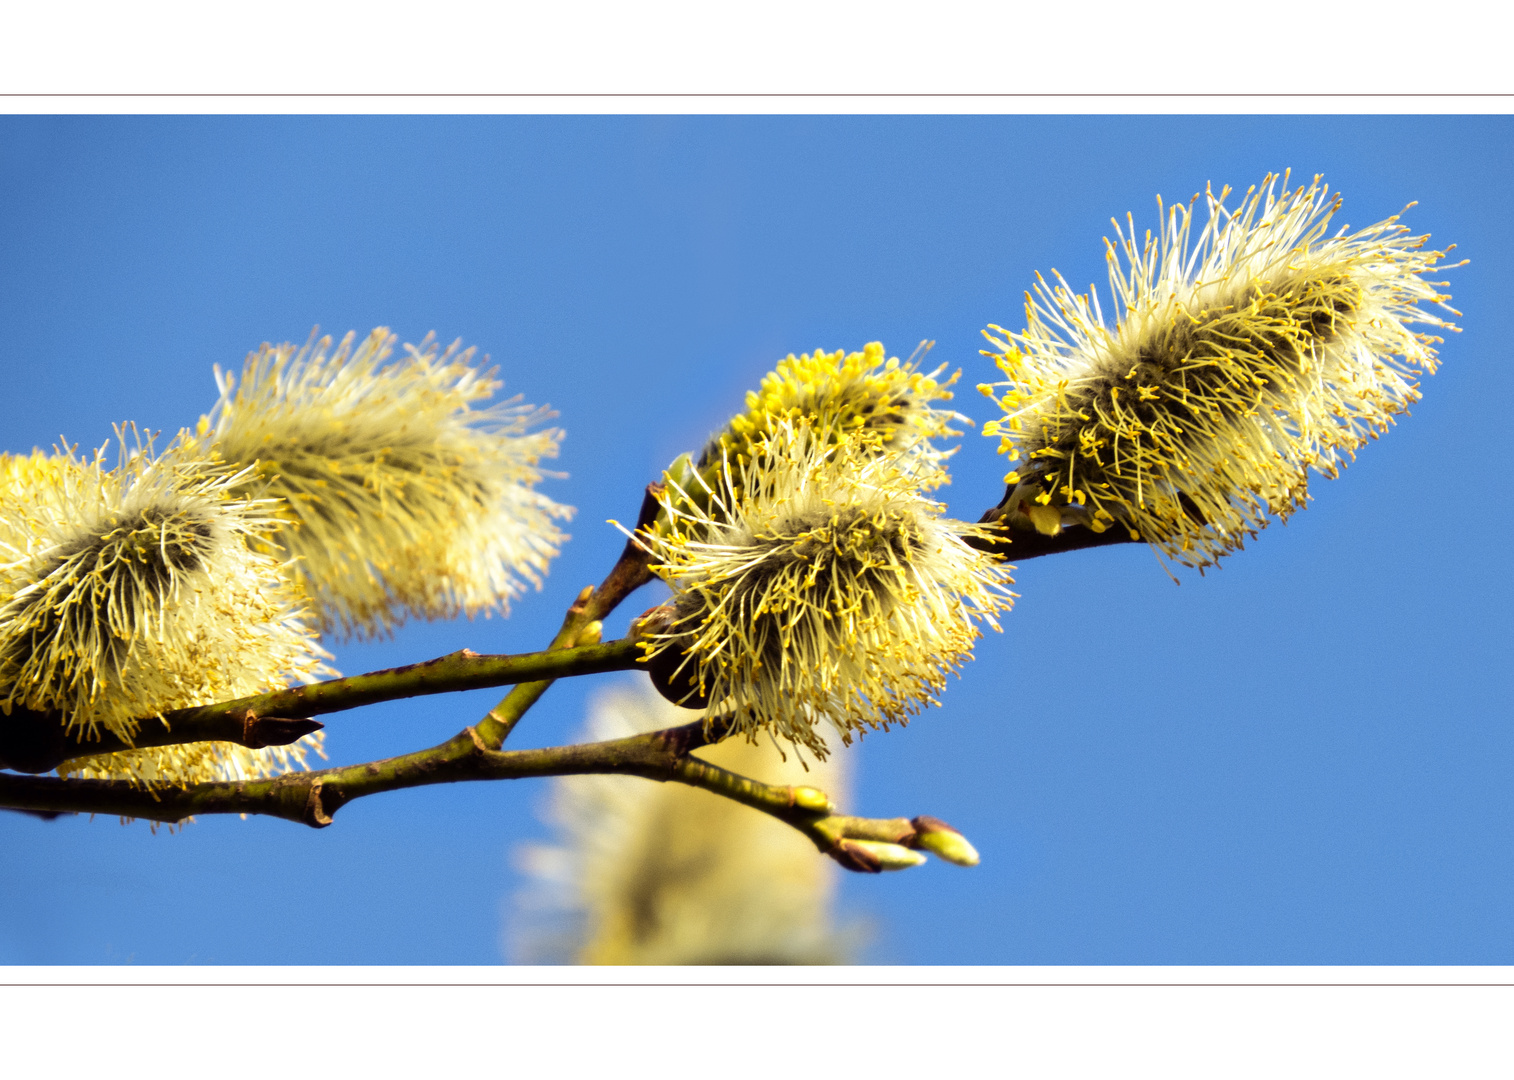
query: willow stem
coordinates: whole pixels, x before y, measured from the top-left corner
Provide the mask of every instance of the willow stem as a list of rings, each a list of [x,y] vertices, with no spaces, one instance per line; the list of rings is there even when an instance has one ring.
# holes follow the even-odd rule
[[[464,650],[428,661],[171,712],[141,721],[130,741],[98,728],[90,737],[66,733],[55,715],[15,710],[0,722],[0,766],[33,773],[50,771],[63,762],[81,756],[140,748],[208,741],[226,741],[253,748],[290,743],[323,726],[308,717],[404,698],[490,687],[535,680],[631,669],[641,655],[635,641],[624,640],[551,651],[513,655],[482,655]]]
[[[696,723],[605,742],[541,749],[498,751],[486,748],[474,727],[431,749],[370,763],[249,781],[212,782],[150,790],[122,781],[86,780],[0,774],[0,807],[39,813],[102,813],[177,824],[194,815],[239,813],[273,816],[319,828],[332,824],[334,814],[349,802],[383,792],[444,783],[585,774],[620,774],[688,784],[743,803],[792,825],[848,869],[877,871],[847,841],[860,839],[916,846],[917,822],[934,819],[867,819],[835,814],[829,798],[815,788],[770,785],[727,771],[692,755],[692,751],[718,740],[727,730],[724,725]]]
[[[0,722],[0,767],[26,772],[52,754],[63,753],[49,767],[85,753],[213,739],[263,747],[321,727],[308,716],[413,696],[513,683],[516,688],[477,725],[432,748],[374,762],[263,779],[147,788],[128,782],[0,774],[0,808],[47,816],[63,813],[101,813],[177,824],[196,814],[259,814],[325,828],[347,802],[382,792],[442,783],[595,773],[629,775],[688,784],[742,803],[789,823],[847,869],[876,872],[882,868],[877,843],[927,848],[960,863],[966,858],[938,838],[951,828],[932,818],[867,819],[836,814],[828,797],[816,788],[768,785],[725,770],[693,755],[693,751],[729,736],[731,726],[720,718],[606,742],[544,749],[501,751],[500,746],[523,715],[558,677],[633,668],[642,655],[636,638],[599,644],[600,623],[634,590],[652,579],[647,551],[633,538],[599,588],[585,588],[568,610],[558,634],[544,652],[510,656],[481,656],[465,650],[431,661],[174,712],[142,723],[132,744],[116,746],[103,731],[87,746],[69,737],[62,752],[14,736],[34,731],[39,713]],[[649,484],[636,530],[655,520],[661,486]],[[54,716],[50,730],[62,732]]]
[[[573,648],[591,624],[604,620],[631,592],[652,579],[648,552],[634,540],[628,540],[616,563],[598,588],[586,587],[569,608],[561,628],[548,647],[548,651]],[[552,684],[552,678],[539,681],[520,683],[485,716],[473,729],[485,747],[491,750],[498,750],[524,715]],[[634,533],[655,521],[659,505],[657,497],[663,489],[661,484],[651,484],[647,486]]]

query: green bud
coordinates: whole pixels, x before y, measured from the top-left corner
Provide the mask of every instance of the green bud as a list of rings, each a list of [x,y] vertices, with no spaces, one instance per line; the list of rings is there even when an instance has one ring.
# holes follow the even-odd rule
[[[1030,519],[1037,532],[1047,536],[1057,536],[1061,530],[1061,512],[1059,508],[1047,505],[1026,504],[1022,510]]]
[[[575,644],[580,647],[602,643],[603,625],[601,621],[595,620],[585,625],[579,632],[575,640]]]
[[[911,841],[911,847],[931,852],[944,860],[960,866],[977,866],[981,858],[971,843],[959,832],[938,818],[922,816],[913,819],[912,824],[916,831]]]
[[[665,471],[663,479],[666,489],[663,496],[663,507],[659,512],[654,526],[654,530],[667,532],[670,528],[667,507],[712,513],[712,486],[719,483],[720,471],[718,463],[700,468],[689,453],[681,454]]]
[[[692,455],[685,453],[679,456],[665,471],[664,482],[676,485],[687,492],[693,485],[697,490],[698,483],[696,479],[697,473],[694,467]]]
[[[838,846],[851,856],[857,866],[849,867],[874,872],[908,869],[923,864],[926,860],[924,856],[901,845],[887,842],[848,839],[841,842]]]
[[[798,808],[819,813],[830,813],[835,807],[824,792],[816,788],[808,786],[797,786],[792,788],[793,805]]]

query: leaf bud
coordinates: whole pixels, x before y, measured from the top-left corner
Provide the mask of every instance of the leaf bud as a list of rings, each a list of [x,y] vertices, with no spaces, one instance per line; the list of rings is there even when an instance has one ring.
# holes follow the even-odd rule
[[[578,633],[575,639],[575,645],[579,647],[601,644],[603,635],[603,623],[597,619],[585,625]]]
[[[797,808],[822,813],[831,813],[835,808],[828,796],[820,789],[810,786],[796,786],[791,789],[792,793],[793,805]]]
[[[962,834],[946,823],[936,818],[922,815],[913,819],[911,823],[916,831],[911,841],[912,847],[930,852],[944,860],[960,866],[977,866],[980,861],[980,856],[974,847]]]
[[[831,856],[845,868],[854,871],[870,873],[907,869],[923,864],[926,860],[924,856],[901,845],[887,842],[843,839],[830,852]]]

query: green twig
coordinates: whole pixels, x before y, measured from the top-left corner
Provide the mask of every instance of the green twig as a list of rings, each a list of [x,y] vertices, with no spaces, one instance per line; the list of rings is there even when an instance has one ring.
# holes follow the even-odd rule
[[[930,848],[923,838],[932,830],[919,824],[935,819],[868,819],[835,814],[829,798],[815,788],[769,785],[732,773],[694,756],[692,752],[725,735],[724,726],[698,723],[610,741],[566,747],[505,751],[489,750],[473,727],[434,748],[381,761],[260,780],[206,783],[150,790],[122,781],[78,780],[0,774],[0,806],[33,812],[110,814],[176,824],[193,815],[237,813],[273,816],[319,828],[331,824],[335,813],[351,801],[382,792],[443,783],[596,773],[640,776],[651,780],[680,782],[725,796],[784,821],[809,836],[819,849],[850,869],[868,871],[882,869],[861,841]]]
[[[729,735],[727,724],[702,722],[607,742],[532,750],[500,751],[502,741],[557,677],[632,668],[642,655],[635,638],[599,644],[600,622],[630,593],[651,579],[647,552],[632,539],[600,587],[582,590],[547,651],[515,656],[480,656],[465,650],[427,662],[174,712],[142,723],[133,745],[140,747],[213,739],[257,746],[292,740],[320,725],[307,717],[389,700],[514,682],[515,688],[479,724],[430,749],[374,762],[257,780],[216,782],[150,789],[127,782],[0,774],[0,807],[47,817],[61,813],[98,813],[176,823],[198,814],[258,814],[324,828],[348,802],[382,792],[442,783],[595,773],[628,775],[692,785],[748,805],[792,825],[849,870],[872,871],[909,864],[891,852],[923,847],[959,863],[976,863],[977,855],[960,835],[934,818],[869,819],[838,815],[826,794],[812,787],[768,785],[719,768],[692,753]],[[0,766],[28,772],[48,755],[11,734],[34,730],[23,724],[0,723]],[[658,485],[650,485],[637,530],[656,518]],[[84,753],[128,748],[107,743],[114,737],[102,732]],[[21,717],[60,732],[56,716]],[[51,765],[80,755],[81,744],[70,739],[64,755]]]
[[[633,540],[628,540],[617,562],[598,588],[586,587],[570,607],[559,632],[548,647],[548,652],[576,646],[586,633],[598,633],[593,624],[601,622],[632,592],[652,579],[648,552]],[[498,750],[521,719],[551,685],[551,678],[528,683],[520,683],[475,726],[476,735],[489,750]],[[650,484],[647,488],[634,532],[652,524],[659,508],[657,497],[662,492],[662,484]]]
[[[214,704],[171,711],[158,718],[143,719],[130,741],[103,730],[82,738],[65,732],[57,715],[14,709],[10,717],[0,717],[0,766],[27,772],[46,772],[75,757],[139,748],[207,741],[226,741],[254,748],[287,744],[323,726],[308,717],[404,698],[497,686],[534,680],[630,669],[641,655],[635,642],[624,640],[545,652],[514,655],[480,655],[465,649],[433,660]]]

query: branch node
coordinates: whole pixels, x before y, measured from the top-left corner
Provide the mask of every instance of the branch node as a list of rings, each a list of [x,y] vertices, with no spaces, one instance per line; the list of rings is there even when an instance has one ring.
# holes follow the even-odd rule
[[[322,804],[321,793],[325,782],[317,778],[310,786],[306,804],[304,816],[307,824],[317,828],[323,828],[332,824],[333,819],[325,810]]]

